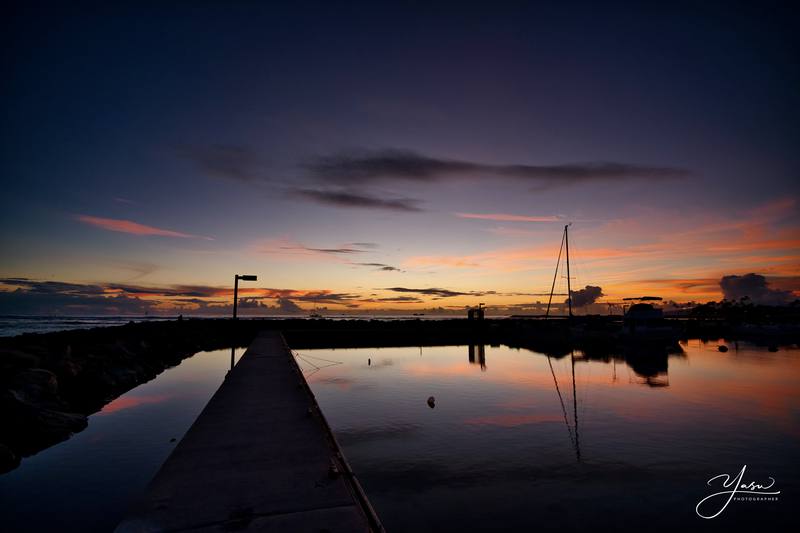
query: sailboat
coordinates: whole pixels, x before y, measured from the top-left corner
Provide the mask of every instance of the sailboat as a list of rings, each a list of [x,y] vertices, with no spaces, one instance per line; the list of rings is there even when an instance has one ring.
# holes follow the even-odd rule
[[[626,302],[633,301],[639,302],[629,306],[624,312],[622,328],[617,321],[596,322],[590,327],[585,320],[574,320],[573,303],[569,234],[571,223],[564,226],[553,279],[545,315],[545,319],[549,319],[558,274],[564,257],[566,270],[567,292],[567,316],[569,325],[566,329],[573,341],[579,338],[584,342],[605,343],[615,340],[625,345],[652,344],[673,346],[677,340],[678,330],[664,319],[662,311],[648,302],[662,301],[661,297],[649,296],[622,299]]]
[[[548,302],[545,318],[549,318],[553,295],[560,265],[562,253],[566,246],[566,260],[567,276],[566,275],[568,291],[567,293],[568,313],[570,320],[573,316],[572,307],[572,299],[569,252],[569,235],[568,230],[572,223],[568,223],[564,227],[561,244],[558,255],[557,262]]]

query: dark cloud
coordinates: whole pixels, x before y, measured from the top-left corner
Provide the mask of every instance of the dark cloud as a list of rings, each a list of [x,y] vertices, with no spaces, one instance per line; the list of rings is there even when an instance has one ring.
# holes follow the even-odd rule
[[[539,187],[553,185],[600,181],[618,181],[636,179],[668,179],[689,176],[688,170],[674,167],[651,166],[614,162],[598,162],[555,165],[486,164],[454,159],[436,158],[409,151],[390,149],[387,150],[345,153],[315,158],[305,165],[313,177],[321,181],[346,186],[363,185],[383,180],[401,180],[421,182],[430,182],[446,179],[459,179],[470,176],[491,175],[532,182]]]
[[[769,288],[769,284],[764,276],[753,273],[750,273],[742,276],[734,275],[723,276],[720,280],[719,284],[725,299],[732,300],[738,300],[742,298],[748,298],[752,303],[767,305],[781,305],[790,303],[796,299],[792,291],[786,290],[773,289]]]
[[[303,294],[293,295],[292,300],[297,301],[308,302],[318,304],[339,304],[346,305],[349,307],[356,307],[359,305],[355,302],[361,300],[360,295],[348,293],[336,293],[325,291],[312,291]]]
[[[571,292],[572,307],[583,307],[591,304],[604,295],[600,286],[595,286],[587,285],[585,288]],[[569,302],[565,299],[565,303]]]
[[[454,297],[457,296],[483,296],[496,294],[496,291],[483,291],[461,292],[438,288],[423,288],[419,289],[415,288],[398,287],[384,288],[383,290],[404,293],[412,293],[426,295],[435,297],[434,299]]]
[[[206,146],[178,147],[175,152],[181,157],[191,161],[202,171],[206,174],[213,177],[245,182],[252,182],[259,179],[258,172],[259,161],[257,155],[247,147],[238,145],[215,144]]]
[[[317,252],[327,254],[343,254],[345,255],[350,254],[365,253],[366,251],[361,249],[344,247],[338,248],[315,248],[302,246],[292,247],[284,246],[286,247],[280,247],[280,249],[291,250],[304,250]]]
[[[416,212],[423,211],[418,205],[418,200],[407,198],[382,198],[361,192],[346,190],[293,189],[292,195],[322,204],[339,207],[377,209],[395,211]]]
[[[81,294],[74,292],[61,293],[57,292],[43,292],[32,290],[17,289],[13,291],[0,291],[0,314],[9,315],[27,315],[82,314],[105,315],[109,314],[122,315],[140,315],[154,311],[153,303],[125,295],[120,295],[109,297],[91,294]]]
[[[301,308],[291,300],[287,298],[279,298],[277,301],[277,305],[280,311],[284,313],[291,314],[296,314],[305,312]]]
[[[221,292],[226,292],[230,289],[206,286],[186,285],[173,285],[169,287],[157,287],[126,284],[109,284],[104,286],[107,290],[118,291],[129,294],[148,295],[153,295],[169,297],[206,297],[219,296]]]
[[[381,263],[352,263],[360,266],[375,267],[378,271],[393,271],[402,272],[402,270],[396,267],[389,265]]]
[[[130,284],[84,284],[54,281],[42,281],[25,278],[1,278],[0,285],[19,288],[17,290],[29,295],[42,294],[52,294],[78,296],[89,296],[106,297],[120,295],[137,297],[142,296],[151,296],[197,298],[210,297],[231,292],[232,289],[207,286],[187,285],[174,285],[166,287],[158,287]]]
[[[371,298],[362,300],[362,302],[379,303],[420,303],[424,301],[418,297],[410,296],[394,296],[396,297],[391,297]]]
[[[52,281],[40,281],[23,278],[0,278],[0,286],[9,287],[13,290],[0,290],[0,314],[78,314],[82,313],[115,314],[173,313],[189,306],[197,306],[184,311],[201,314],[210,313],[229,313],[232,307],[230,303],[231,288],[193,285],[174,285],[166,287],[155,287],[130,284],[82,284]],[[238,300],[242,310],[253,310],[262,312],[295,313],[303,311],[295,302],[306,302],[314,304],[336,304],[357,309],[362,301],[360,294],[331,292],[327,290],[303,291],[293,289],[259,288],[257,296],[245,295]],[[264,300],[275,300],[276,306],[267,305]],[[164,303],[170,304],[170,309],[159,308]]]
[[[99,285],[79,284],[55,281],[43,281],[33,280],[26,278],[2,278],[0,282],[2,285],[22,287],[26,289],[26,292],[38,294],[54,294],[91,295],[102,295],[105,291],[103,287]]]
[[[350,245],[346,244],[342,246],[330,248],[323,248],[311,247],[301,244],[282,246],[278,247],[277,250],[294,251],[307,251],[335,255],[347,255],[364,253],[368,253],[370,251],[359,248],[359,243],[351,243]]]

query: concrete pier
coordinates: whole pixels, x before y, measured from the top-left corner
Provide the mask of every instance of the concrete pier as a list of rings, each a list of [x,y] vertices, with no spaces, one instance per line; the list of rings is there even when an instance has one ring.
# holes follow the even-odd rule
[[[321,532],[383,531],[380,523],[342,454],[295,360],[279,332],[264,332],[256,338],[148,486],[145,495],[117,528],[118,532],[264,530],[268,531]]]

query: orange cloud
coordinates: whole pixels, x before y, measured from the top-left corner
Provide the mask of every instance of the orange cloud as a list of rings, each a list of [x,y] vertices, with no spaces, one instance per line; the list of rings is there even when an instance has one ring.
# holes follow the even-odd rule
[[[411,267],[441,267],[464,268],[477,268],[507,272],[519,271],[541,266],[543,261],[548,262],[554,262],[558,252],[558,244],[535,247],[501,249],[467,255],[416,256],[405,260],[402,266]],[[642,251],[631,248],[595,248],[581,250],[581,259],[598,260],[602,259],[628,257]]]
[[[184,238],[199,238],[209,240],[214,240],[210,237],[207,237],[158,228],[127,220],[105,218],[86,215],[77,215],[76,219],[86,224],[106,230],[137,235],[149,235]]]
[[[724,275],[758,272],[769,277],[790,277],[798,274],[797,253],[800,243],[794,198],[783,198],[739,213],[721,213],[707,212],[688,214],[675,210],[639,209],[636,214],[599,224],[581,224],[570,235],[572,267],[578,267],[580,282],[602,286],[609,299],[654,292],[668,299],[693,299],[701,301],[720,298],[719,279]],[[410,256],[402,264],[408,268],[436,268],[458,270],[469,276],[530,272],[537,277],[531,279],[531,286],[543,290],[551,284],[552,274],[545,276],[541,273],[551,270],[558,252],[558,234],[546,237],[541,232],[502,229],[503,236],[519,236],[532,245],[491,249],[469,253]],[[489,218],[495,215],[476,215]]]

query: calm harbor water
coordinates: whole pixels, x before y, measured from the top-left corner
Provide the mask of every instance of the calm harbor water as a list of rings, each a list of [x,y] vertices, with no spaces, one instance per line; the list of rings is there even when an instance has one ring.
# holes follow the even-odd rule
[[[799,520],[791,513],[796,504],[800,460],[800,350],[769,351],[742,344],[726,353],[717,352],[717,345],[692,341],[682,346],[685,353],[669,357],[667,372],[641,377],[623,362],[574,360],[569,356],[558,359],[525,350],[496,347],[453,347],[299,351],[299,361],[346,455],[388,531],[548,530],[575,531],[590,528],[625,531],[691,529],[780,531]],[[732,502],[716,519],[704,520],[696,515],[695,504],[714,491],[705,483],[714,475],[739,472],[747,464],[745,480],[761,483],[772,476],[782,494],[777,502]],[[710,516],[723,502],[717,498],[700,510]],[[432,395],[436,400],[432,409],[426,401]]]
[[[103,410],[90,417],[88,428],[68,440],[23,460],[20,467],[0,477],[0,531],[9,532],[58,531],[90,532],[111,531],[121,519],[132,499],[139,495],[177,443],[184,435],[223,380],[231,364],[231,349],[199,353],[107,404]],[[245,350],[237,349],[235,355],[236,361]]]
[[[748,344],[721,354],[714,344],[689,341],[682,354],[670,356],[666,373],[641,376],[623,361],[584,360],[580,354],[557,358],[504,346],[319,350],[302,350],[296,353],[320,404],[361,483],[388,531],[545,530],[574,531],[591,527],[634,531],[688,527],[694,529],[783,531],[798,521],[791,513],[799,486],[800,349],[782,349],[775,354]],[[230,350],[200,353],[115,400],[90,419],[88,430],[23,462],[19,469],[0,477],[0,522],[4,531],[109,531],[145,486],[180,439],[222,381],[230,363]],[[706,483],[714,474],[737,474],[747,464],[745,480],[762,482],[772,476],[781,494],[778,501],[734,501],[715,519],[703,520],[694,513],[697,502],[714,491]]]

